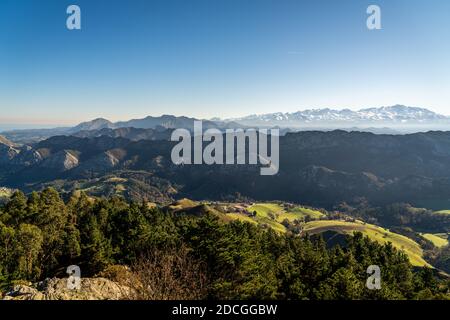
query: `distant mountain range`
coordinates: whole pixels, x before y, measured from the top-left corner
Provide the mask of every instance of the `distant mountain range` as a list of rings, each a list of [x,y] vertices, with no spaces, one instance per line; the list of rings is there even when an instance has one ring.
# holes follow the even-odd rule
[[[362,109],[358,111],[353,111],[349,109],[335,110],[327,108],[323,109],[314,109],[288,113],[281,112],[257,115],[252,115],[240,118],[229,119],[228,121],[234,121],[245,125],[254,126],[306,127],[314,126],[319,127],[360,126],[387,126],[391,128],[414,126],[420,127],[427,126],[431,129],[436,126],[450,125],[450,117],[441,115],[424,108],[410,107],[399,105],[394,106]]]
[[[194,121],[199,119],[182,116],[165,115],[157,117],[149,116],[145,118],[118,122],[114,123],[104,118],[98,118],[91,121],[81,123],[74,127],[69,127],[49,129],[28,129],[7,131],[0,133],[12,142],[26,144],[35,143],[57,135],[73,135],[81,137],[93,137],[101,135],[106,135],[112,137],[120,137],[129,138],[133,140],[152,138],[159,137],[160,140],[162,137],[169,138],[169,133],[163,131],[181,128],[187,129],[193,131]],[[222,130],[229,129],[243,128],[243,125],[230,121],[219,121],[203,120],[203,129],[216,128]]]
[[[135,119],[127,121],[122,121],[114,123],[102,118],[100,118],[90,121],[82,123],[68,130],[71,133],[82,131],[96,130],[108,128],[109,129],[127,128],[150,129],[155,129],[162,128],[169,129],[184,128],[189,130],[193,130],[194,121],[198,119],[183,116],[164,115],[157,117],[149,116],[142,119]],[[219,121],[203,120],[203,128],[207,129],[210,128],[220,128],[224,129],[229,128],[235,128],[239,125],[230,120],[225,122]]]
[[[235,118],[223,120],[216,118],[209,120],[203,120],[203,129],[216,128],[220,130],[253,127],[261,128],[263,127],[278,128],[282,129],[282,135],[290,131],[315,130],[326,131],[338,129],[349,131],[363,131],[381,134],[409,133],[433,130],[450,130],[450,117],[441,115],[424,108],[410,107],[399,105],[389,107],[370,108],[353,111],[348,109],[334,110],[329,108],[308,110],[291,113],[273,113]],[[142,119],[133,119],[128,121],[112,122],[103,118],[81,123],[74,127],[47,129],[31,129],[7,131],[0,133],[12,142],[25,144],[34,143],[56,135],[75,135],[81,137],[95,137],[103,134],[112,137],[122,137],[134,140],[143,139],[158,139],[169,136],[165,130],[184,128],[192,131],[194,123],[197,119],[183,116],[164,115],[157,117],[149,116]]]

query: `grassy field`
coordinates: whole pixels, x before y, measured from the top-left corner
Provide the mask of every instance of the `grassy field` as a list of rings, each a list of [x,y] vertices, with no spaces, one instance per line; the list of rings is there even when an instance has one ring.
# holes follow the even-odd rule
[[[433,212],[436,214],[450,215],[450,210],[442,210],[438,211]]]
[[[424,238],[432,242],[434,246],[435,246],[438,248],[444,247],[448,245],[449,243],[446,234],[421,234]]]
[[[287,231],[286,227],[281,223],[286,219],[291,222],[308,217],[311,219],[316,219],[325,216],[322,212],[298,206],[286,209],[281,205],[274,203],[260,203],[247,207],[243,204],[225,203],[216,204],[196,202],[188,199],[183,199],[178,201],[167,207],[173,211],[188,211],[192,214],[204,212],[208,212],[216,216],[221,220],[225,222],[236,220],[247,222],[264,227],[270,228],[278,232],[283,233]],[[245,209],[248,213],[235,212],[236,208]],[[248,215],[256,212],[255,216]]]
[[[313,219],[318,219],[326,215],[321,212],[316,210],[305,208],[300,206],[296,206],[288,209],[284,209],[283,206],[275,203],[258,203],[246,209],[251,212],[256,211],[258,217],[269,217],[271,213],[276,219],[276,221],[281,222],[286,219],[291,222],[298,219],[302,219],[306,217]]]
[[[189,199],[180,199],[168,207],[171,209],[175,211],[177,210],[181,210],[191,208],[199,205],[199,203],[191,200]]]
[[[323,220],[319,221],[312,221],[307,223],[304,230],[311,234],[317,234],[329,230],[347,234],[353,234],[353,232],[358,231],[367,236],[371,239],[380,243],[384,243],[391,242],[394,247],[404,251],[408,256],[411,263],[415,266],[430,266],[423,258],[423,250],[416,242],[404,236],[389,231],[389,230],[370,224],[365,224],[359,221],[354,222],[350,222],[334,220]]]
[[[326,216],[322,212],[315,210],[298,206],[286,209],[281,205],[276,203],[257,203],[247,208],[247,211],[251,213],[256,212],[256,217],[249,217],[238,214],[234,217],[243,221],[250,219],[260,225],[266,225],[279,232],[286,232],[286,227],[281,223],[286,219],[290,222],[297,220],[301,220],[307,217],[311,219],[317,219]]]
[[[241,214],[235,213],[230,213],[226,215],[228,217],[232,220],[238,220],[244,222],[248,222],[256,225],[258,222],[250,217]]]

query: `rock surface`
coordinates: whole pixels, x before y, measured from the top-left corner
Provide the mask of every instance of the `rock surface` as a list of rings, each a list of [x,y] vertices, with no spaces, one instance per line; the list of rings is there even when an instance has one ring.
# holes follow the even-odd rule
[[[14,286],[15,287],[2,298],[5,300],[117,300],[126,299],[130,292],[129,288],[118,284],[105,278],[81,278],[81,290],[74,290],[68,289],[67,283],[67,279],[51,278],[33,285],[26,285],[22,284]]]
[[[52,169],[59,171],[66,171],[76,167],[79,163],[79,160],[75,152],[66,150],[63,150],[58,152],[44,160],[41,166],[45,168]]]

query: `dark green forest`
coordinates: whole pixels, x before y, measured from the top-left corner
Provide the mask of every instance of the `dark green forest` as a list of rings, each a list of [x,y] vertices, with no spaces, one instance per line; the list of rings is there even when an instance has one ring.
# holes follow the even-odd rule
[[[83,193],[75,195],[64,201],[55,189],[49,188],[39,193],[34,192],[27,196],[17,191],[7,203],[0,208],[0,291],[6,292],[15,282],[24,280],[34,282],[50,277],[65,277],[65,271],[68,265],[79,265],[84,277],[94,277],[114,266],[128,266],[133,270],[146,257],[158,255],[163,262],[173,255],[192,271],[188,276],[182,272],[174,272],[172,276],[184,298],[209,299],[444,299],[449,297],[449,282],[438,277],[434,269],[422,268],[412,268],[406,255],[389,244],[381,245],[358,233],[346,238],[345,245],[329,247],[321,237],[300,236],[288,233],[280,234],[270,229],[263,229],[251,224],[237,221],[225,223],[210,214],[196,215],[172,213],[160,208],[152,208],[144,203],[129,202],[117,197],[97,199],[90,198]],[[381,270],[382,290],[366,289],[367,269],[369,265],[378,265]],[[189,294],[189,290],[196,290],[195,295]]]

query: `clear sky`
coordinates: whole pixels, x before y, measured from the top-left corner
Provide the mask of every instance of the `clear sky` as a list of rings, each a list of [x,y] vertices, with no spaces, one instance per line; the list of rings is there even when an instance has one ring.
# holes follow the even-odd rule
[[[152,115],[170,114],[200,117],[233,117],[256,113],[287,112],[322,107],[355,109],[398,104],[424,107],[450,116],[450,0],[440,0],[216,0],[0,0],[0,124],[71,124],[101,116],[113,120],[124,120]],[[70,31],[66,28],[66,8],[71,4],[78,4],[82,11],[82,30]],[[366,26],[366,10],[369,4],[378,4],[382,11],[382,30],[369,31]]]

